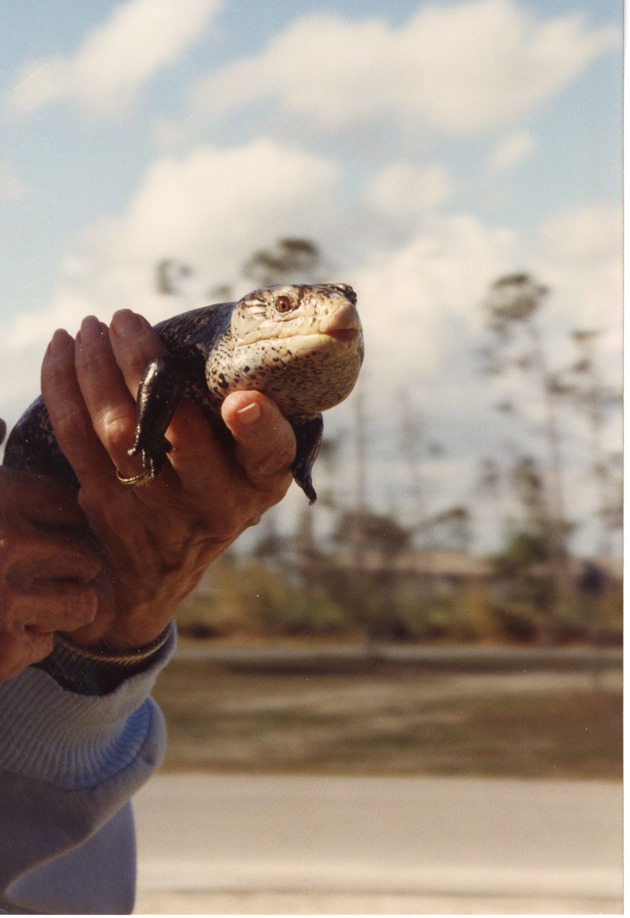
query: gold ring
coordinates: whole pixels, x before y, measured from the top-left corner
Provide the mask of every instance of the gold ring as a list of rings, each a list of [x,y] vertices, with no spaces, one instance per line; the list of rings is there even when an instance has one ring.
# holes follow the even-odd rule
[[[156,476],[151,470],[146,470],[138,475],[130,477],[123,477],[117,468],[116,471],[116,477],[121,484],[133,487],[139,487],[144,486],[154,480]]]

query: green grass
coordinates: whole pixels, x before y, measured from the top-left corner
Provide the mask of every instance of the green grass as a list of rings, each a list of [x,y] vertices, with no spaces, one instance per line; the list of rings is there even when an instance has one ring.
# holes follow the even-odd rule
[[[249,671],[198,661],[181,663],[175,659],[160,678],[155,695],[167,718],[169,742],[165,768],[171,770],[403,775],[427,774],[594,779],[617,779],[622,777],[622,697],[619,673],[607,673],[600,688],[595,691],[588,674],[505,674],[422,672],[394,665],[335,672],[281,672],[258,667]]]

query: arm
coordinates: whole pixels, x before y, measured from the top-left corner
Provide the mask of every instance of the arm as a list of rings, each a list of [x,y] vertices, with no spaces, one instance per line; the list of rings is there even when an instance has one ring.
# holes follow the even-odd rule
[[[13,679],[0,684],[0,858],[0,910],[26,909],[39,913],[130,913],[135,893],[135,840],[129,800],[160,764],[166,738],[161,713],[149,696],[156,675],[167,659],[174,642],[173,636],[150,669],[123,682],[115,691],[99,697],[66,691],[38,667],[28,667]]]
[[[93,911],[97,902],[113,911],[128,910],[133,887],[133,858],[128,847],[133,841],[128,812],[119,807],[158,762],[163,746],[163,725],[158,711],[146,699],[156,671],[133,680],[115,696],[99,700],[63,691],[51,678],[32,666],[51,653],[56,629],[71,630],[95,620],[98,598],[94,580],[102,565],[72,491],[50,478],[0,467],[0,738],[0,910],[27,909],[52,912]],[[121,882],[103,885],[103,872],[78,870],[78,863],[91,848],[93,865],[99,846],[115,842],[118,860],[114,868]],[[76,840],[94,838],[83,851],[76,850]],[[100,859],[112,865],[111,851]]]
[[[193,588],[207,565],[286,493],[295,446],[292,430],[273,404],[258,393],[236,392],[224,406],[224,418],[234,437],[234,456],[227,456],[196,406],[181,404],[167,433],[174,446],[170,465],[159,479],[141,490],[123,486],[115,475],[132,476],[138,469],[126,453],[136,425],[133,392],[146,362],[164,349],[146,322],[128,312],[116,316],[109,337],[96,320],[86,320],[76,343],[65,333],[57,332],[43,362],[42,388],[57,437],[80,482],[78,501],[98,542],[103,568],[94,580],[98,603],[92,619],[64,623],[57,628],[64,636],[40,668],[29,667],[0,688],[0,819],[14,828],[10,836],[0,834],[0,897],[7,906],[54,912],[129,911],[133,901],[135,856],[129,799],[159,763],[164,747],[163,720],[148,695],[156,675],[172,650],[173,636],[167,629],[167,642],[149,655],[147,668],[139,671],[133,662],[129,677],[116,680],[116,687],[102,695],[70,691],[56,680],[71,657],[70,669],[99,669],[102,656],[135,656],[165,633],[181,599]]]

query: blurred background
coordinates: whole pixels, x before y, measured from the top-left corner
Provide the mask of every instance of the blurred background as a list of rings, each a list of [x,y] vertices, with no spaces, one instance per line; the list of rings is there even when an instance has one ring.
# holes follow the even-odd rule
[[[108,321],[115,309],[130,306],[154,321],[276,281],[345,281],[356,289],[366,338],[366,361],[356,392],[325,418],[325,441],[314,475],[320,501],[310,509],[297,488],[209,572],[181,612],[179,653],[157,688],[171,731],[167,769],[399,775],[443,774],[608,780],[621,777],[622,247],[622,2],[581,0],[145,0],[24,0],[0,3],[2,54],[0,97],[0,268],[0,379],[3,415],[10,426],[39,391],[40,360],[55,327],[75,332],[86,313]]]

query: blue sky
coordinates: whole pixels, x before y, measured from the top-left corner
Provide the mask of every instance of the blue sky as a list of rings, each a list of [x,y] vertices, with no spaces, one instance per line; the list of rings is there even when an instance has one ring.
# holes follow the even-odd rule
[[[397,450],[400,386],[407,386],[428,431],[445,445],[443,455],[422,466],[428,501],[435,510],[470,500],[480,457],[501,455],[505,423],[491,411],[495,385],[480,377],[472,353],[484,339],[480,301],[489,283],[504,271],[530,270],[554,291],[541,319],[552,362],[561,366],[573,357],[567,333],[576,328],[598,328],[600,363],[611,384],[619,384],[621,361],[621,173],[622,3],[584,0],[275,0],[40,0],[0,0],[0,151],[1,379],[4,415],[11,423],[37,391],[40,357],[55,326],[75,331],[82,316],[92,312],[105,320],[120,306],[133,306],[154,320],[206,301],[208,289],[228,282],[239,295],[248,289],[239,269],[252,251],[286,235],[307,235],[320,245],[330,280],[350,281],[358,290],[368,343],[364,389],[370,405],[370,489],[380,506],[404,509],[406,470]],[[566,419],[567,492],[581,494],[573,512],[577,519],[592,518],[596,500],[585,474],[585,432],[578,417]],[[198,269],[179,301],[158,296],[151,282],[156,261],[170,255]],[[491,545],[507,508],[477,508],[479,547]],[[328,429],[341,436],[353,422],[349,405],[331,413]],[[592,550],[598,535],[587,523],[577,532],[576,549]],[[609,451],[619,447],[619,425],[613,419],[604,433]],[[534,432],[540,420],[532,403],[527,421]],[[526,448],[542,450],[534,433]]]

